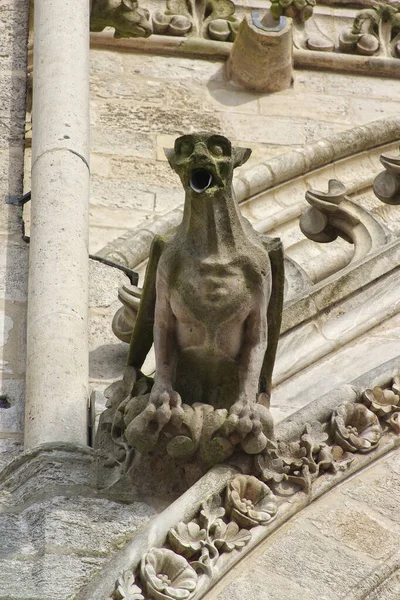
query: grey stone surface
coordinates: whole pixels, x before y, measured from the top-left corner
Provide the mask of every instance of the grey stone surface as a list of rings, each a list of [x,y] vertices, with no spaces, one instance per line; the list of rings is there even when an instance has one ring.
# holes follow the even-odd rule
[[[398,465],[400,454],[398,447],[388,458],[382,458],[365,470],[320,498],[272,535],[233,569],[211,590],[204,597],[208,599],[229,600],[244,600],[251,598],[290,600],[300,598],[306,600],[360,600],[368,597],[368,600],[391,600],[397,597],[393,590],[398,590],[397,573],[392,574],[397,565],[399,526],[397,516],[397,502],[400,497],[400,490],[390,477],[390,468],[392,464]],[[386,496],[385,510],[382,510],[383,489]],[[377,585],[377,591],[371,591]]]
[[[89,580],[94,574],[120,547],[125,545],[136,531],[145,524],[154,513],[154,509],[142,500],[133,501],[127,497],[128,503],[123,503],[101,496],[89,485],[90,477],[91,454],[89,450],[65,446],[61,448],[49,448],[22,455],[7,468],[0,477],[0,537],[2,541],[0,552],[0,597],[25,598],[36,600],[66,600]],[[18,453],[17,441],[4,446],[0,439],[0,447]]]
[[[89,265],[89,306],[92,308],[107,308],[116,301],[119,287],[124,284],[129,283],[129,279],[121,270],[94,260],[90,260]]]
[[[22,433],[17,437],[0,437],[0,474],[3,469],[7,465],[23,451]]]
[[[24,417],[24,404],[25,382],[23,379],[18,380],[3,378],[0,384],[0,435],[3,433],[17,433],[23,431]]]
[[[96,380],[104,380],[109,381],[121,377],[126,364],[128,349],[127,344],[120,342],[115,336],[112,331],[111,326],[113,316],[120,305],[116,305],[114,310],[109,310],[105,312],[97,312],[91,311],[89,321],[89,368],[90,378]]]

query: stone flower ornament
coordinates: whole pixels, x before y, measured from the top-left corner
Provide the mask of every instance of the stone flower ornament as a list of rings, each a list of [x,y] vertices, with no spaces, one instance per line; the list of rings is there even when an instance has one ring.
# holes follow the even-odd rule
[[[400,396],[391,390],[378,387],[374,387],[373,389],[366,389],[363,393],[363,401],[366,406],[379,417],[384,417],[397,410],[400,411]]]
[[[345,450],[352,452],[368,452],[376,448],[382,435],[382,429],[377,416],[363,404],[355,403],[348,403],[340,406],[332,413],[331,426],[333,436],[337,444]]]
[[[226,499],[226,511],[237,524],[242,527],[251,528],[260,525],[265,525],[275,517],[278,508],[276,499],[269,487],[255,477],[244,475],[237,475],[228,485]]]
[[[162,548],[154,548],[145,555],[142,561],[141,568],[141,576],[144,586],[149,597],[155,600],[186,600],[191,596],[197,585],[197,575],[195,571],[183,557],[178,555],[171,550]]]

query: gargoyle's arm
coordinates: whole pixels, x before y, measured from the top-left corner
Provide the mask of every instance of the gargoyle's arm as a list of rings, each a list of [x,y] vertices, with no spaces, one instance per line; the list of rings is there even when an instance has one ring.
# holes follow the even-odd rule
[[[243,401],[245,399],[251,402],[256,402],[256,396],[258,389],[258,384],[259,376],[264,359],[268,341],[268,327],[266,318],[269,295],[268,291],[265,286],[253,307],[245,322],[242,349],[239,360],[239,373],[240,395]]]
[[[168,285],[163,274],[159,272],[157,275],[156,288],[156,299],[154,329],[154,345],[156,360],[156,373],[155,386],[158,392],[162,390],[172,390],[172,380],[174,373],[177,359],[175,329],[175,318],[172,312],[170,304]]]

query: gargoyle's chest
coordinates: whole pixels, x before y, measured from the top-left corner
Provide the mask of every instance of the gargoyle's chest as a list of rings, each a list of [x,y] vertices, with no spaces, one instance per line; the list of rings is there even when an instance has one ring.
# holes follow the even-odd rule
[[[229,320],[233,317],[249,311],[251,294],[248,279],[242,266],[237,264],[208,264],[191,261],[181,267],[176,275],[171,296],[171,307],[176,317],[180,320],[195,320],[213,326]]]

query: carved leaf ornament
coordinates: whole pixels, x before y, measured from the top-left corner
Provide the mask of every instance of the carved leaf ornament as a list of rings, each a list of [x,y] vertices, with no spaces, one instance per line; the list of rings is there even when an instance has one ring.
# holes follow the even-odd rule
[[[396,377],[388,389],[377,387],[365,390],[359,397],[361,402],[342,404],[332,412],[330,422],[306,424],[299,440],[287,444],[270,442],[264,452],[253,458],[253,470],[259,475],[237,474],[227,485],[223,496],[214,493],[202,503],[196,517],[189,522],[180,522],[169,530],[164,548],[151,548],[144,556],[137,571],[128,570],[120,575],[113,593],[107,600],[191,600],[195,598],[201,581],[204,592],[204,581],[209,582],[216,572],[221,555],[242,551],[253,538],[253,528],[266,528],[274,520],[285,497],[301,491],[309,494],[313,483],[319,476],[347,469],[359,453],[367,453],[377,448],[384,435],[400,434],[400,380]]]
[[[400,23],[400,10],[394,6],[390,6],[387,2],[376,2],[376,6],[360,11],[354,19],[352,28],[344,30],[339,36],[338,44],[340,52],[349,53],[356,53],[361,55],[370,56],[377,54],[392,57],[399,57]]]

